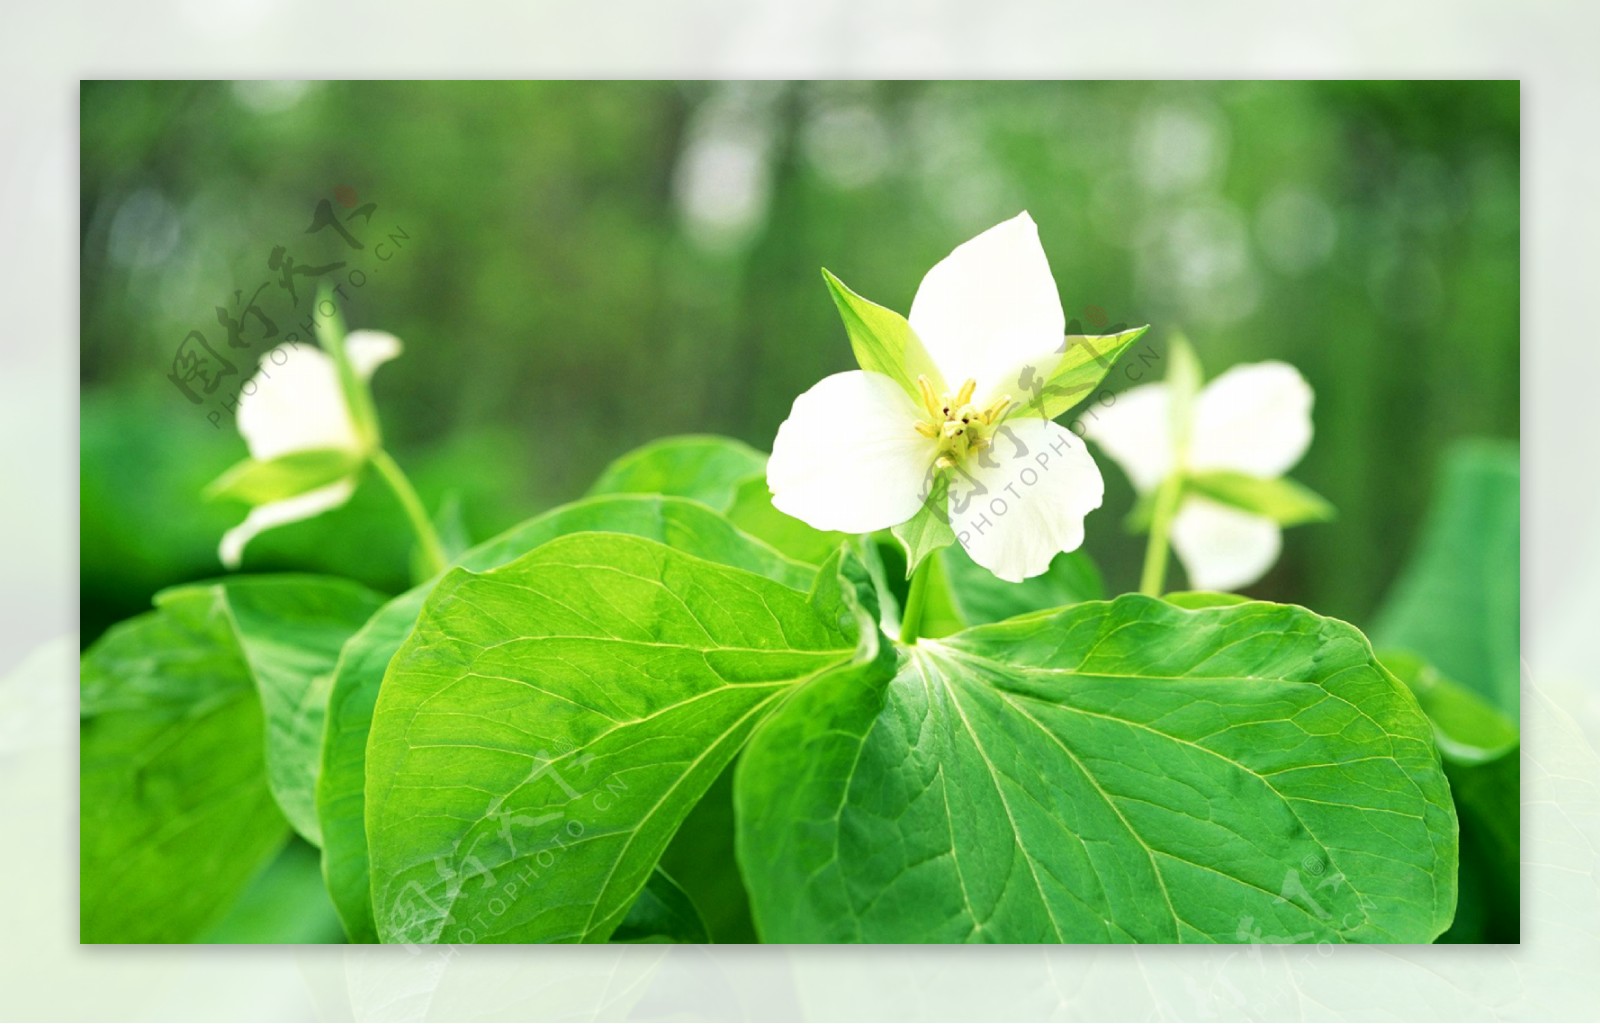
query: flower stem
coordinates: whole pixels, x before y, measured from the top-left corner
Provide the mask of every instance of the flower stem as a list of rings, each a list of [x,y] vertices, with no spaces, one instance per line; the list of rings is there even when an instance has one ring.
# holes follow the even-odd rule
[[[925,608],[931,560],[925,558],[920,566],[914,571],[909,587],[900,629],[900,641],[904,644],[913,644],[918,637]]]
[[[393,492],[401,505],[416,535],[423,561],[425,578],[430,578],[444,571],[448,563],[441,540],[412,484],[398,465],[386,451],[378,447],[370,454],[371,463]]]
[[[1169,551],[1170,530],[1183,487],[1182,474],[1172,473],[1159,487],[1156,496],[1140,587],[1140,592],[1147,595],[1159,597],[1163,591]]]

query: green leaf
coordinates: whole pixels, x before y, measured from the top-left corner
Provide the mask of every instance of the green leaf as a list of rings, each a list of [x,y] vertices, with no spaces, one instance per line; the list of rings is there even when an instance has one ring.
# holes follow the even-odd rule
[[[200,942],[220,944],[289,944],[334,943],[343,939],[340,922],[328,897],[316,849],[300,840],[292,842],[254,879],[224,919],[201,938]]]
[[[1451,786],[1461,828],[1462,864],[1458,913],[1440,942],[1518,942],[1520,935],[1520,744],[1517,725],[1472,692],[1440,675],[1433,667],[1409,652],[1388,651],[1381,654],[1383,665],[1410,688],[1432,724]]]
[[[975,563],[958,544],[945,550],[939,555],[948,578],[950,597],[966,625],[980,625],[997,622],[1020,615],[1104,598],[1104,586],[1098,569],[1085,553],[1078,551],[1057,554],[1044,574],[1016,583],[1003,581]]]
[[[839,546],[849,540],[849,535],[832,531],[819,531],[800,520],[775,509],[764,473],[741,482],[737,488],[732,502],[726,511],[727,518],[741,530],[765,542],[788,557],[810,565],[820,565],[838,550]]]
[[[1475,694],[1445,677],[1416,655],[1398,651],[1381,652],[1383,665],[1410,688],[1432,723],[1441,753],[1446,760],[1465,765],[1481,764],[1504,755],[1519,744],[1519,732],[1515,723]]]
[[[372,915],[365,819],[366,749],[373,713],[385,671],[416,622],[433,584],[432,580],[387,603],[343,649],[332,685],[317,804],[322,829],[325,871],[334,901],[352,942],[375,942],[378,938]],[[634,495],[617,495],[583,500],[546,512],[467,552],[457,564],[473,571],[487,570],[513,560],[557,537],[581,531],[608,531],[646,537],[694,555],[764,575],[795,589],[809,588],[815,571],[791,561],[743,534],[702,505],[685,499]]]
[[[685,819],[661,857],[658,869],[669,874],[687,894],[704,922],[709,941],[720,943],[753,943],[757,941],[748,898],[737,869],[733,791],[733,765],[725,769]]]
[[[1133,595],[979,628],[907,650],[897,669],[861,665],[826,674],[801,689],[758,730],[741,757],[737,783],[740,861],[762,939],[776,942],[1429,941],[1449,924],[1455,905],[1456,821],[1429,725],[1409,693],[1379,665],[1357,630],[1299,608],[1254,602],[1190,612],[1151,598]]]
[[[708,943],[710,939],[707,927],[689,894],[669,875],[658,868],[652,874],[622,922],[613,934],[612,941],[639,943]]]
[[[189,590],[157,595],[157,609],[113,628],[87,651],[82,660],[79,798],[80,939],[86,943],[126,942],[147,943],[190,942],[222,918],[255,876],[281,849],[290,831],[268,788],[264,761],[262,705],[225,608],[202,591]]]
[[[693,499],[718,511],[726,511],[733,503],[738,489],[749,477],[765,474],[766,455],[740,441],[711,435],[686,435],[658,440],[627,453],[610,464],[590,490],[589,496],[628,493],[665,495]]]
[[[205,498],[240,501],[252,505],[261,505],[297,496],[348,478],[360,468],[364,460],[360,454],[344,449],[315,449],[296,452],[265,461],[247,459],[235,465],[206,487]]]
[[[910,578],[922,561],[937,551],[955,544],[956,536],[950,524],[947,498],[949,482],[946,473],[935,473],[932,478],[930,493],[924,499],[916,514],[909,520],[893,527],[890,532],[900,543],[906,555],[906,577]]]
[[[1055,419],[1080,403],[1092,393],[1122,354],[1150,328],[1146,325],[1109,335],[1067,335],[1061,356],[1046,376],[1039,368],[1025,367],[1017,383],[1019,389],[1018,400],[1034,408],[1046,419]]]
[[[316,812],[316,791],[328,698],[334,667],[344,643],[369,620],[382,603],[381,596],[347,580],[306,575],[234,576],[220,582],[188,585],[166,592],[175,599],[187,595],[214,602],[226,615],[265,710],[267,781],[282,811],[296,831],[313,844],[320,844],[321,834]]]
[[[1376,615],[1372,636],[1379,646],[1411,650],[1515,720],[1520,717],[1520,498],[1518,456],[1515,445],[1483,442],[1456,447],[1446,460],[1443,478],[1412,559]]]
[[[375,916],[385,941],[604,941],[621,922],[679,825],[756,726],[794,686],[855,657],[858,635],[851,628],[871,611],[848,606],[859,570],[844,584],[837,560],[824,567],[811,597],[754,574],[715,563],[643,538],[593,533],[564,536],[488,574],[452,570],[428,598],[422,618],[391,665],[379,697],[367,750],[368,824]]]
[[[1318,494],[1293,481],[1281,478],[1267,479],[1229,471],[1214,471],[1191,475],[1186,481],[1186,490],[1250,513],[1271,519],[1282,527],[1332,520],[1335,514],[1333,506]]]
[[[920,406],[921,393],[916,380],[926,375],[937,394],[947,389],[945,381],[920,340],[903,316],[857,295],[828,270],[822,269],[822,275],[844,323],[853,352],[861,369],[889,376]]]

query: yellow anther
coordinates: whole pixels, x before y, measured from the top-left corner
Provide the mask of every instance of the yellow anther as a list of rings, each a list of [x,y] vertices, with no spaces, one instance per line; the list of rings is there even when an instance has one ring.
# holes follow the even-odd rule
[[[925,421],[920,420],[915,422],[915,428],[919,434],[929,438],[935,438],[939,436],[940,430],[932,424]]]
[[[925,407],[936,422],[945,418],[933,388],[931,381],[924,375],[918,375],[917,384]]]
[[[973,379],[968,379],[963,385],[955,397],[953,404],[956,408],[967,404],[974,395],[976,387],[976,381]]]
[[[1007,395],[992,404],[982,412],[981,416],[986,423],[993,424],[1010,409],[1012,402],[1011,396]]]

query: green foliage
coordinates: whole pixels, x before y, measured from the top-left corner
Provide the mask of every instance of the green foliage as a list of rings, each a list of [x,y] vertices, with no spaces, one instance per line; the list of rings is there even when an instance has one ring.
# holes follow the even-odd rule
[[[770,941],[1343,941],[1429,941],[1449,924],[1455,901],[1456,823],[1428,724],[1407,692],[1379,666],[1359,632],[1300,609],[1257,602],[1193,612],[1130,596],[981,628],[906,651],[897,665],[874,664],[828,674],[803,688],[756,732],[739,768],[740,858],[763,939]]]
[[[84,935],[124,941],[282,941],[327,930],[327,898],[308,883],[306,847],[282,849],[290,822],[322,846],[326,891],[352,941],[1429,941],[1448,926],[1455,905],[1456,823],[1446,771],[1463,821],[1496,821],[1516,733],[1487,706],[1398,654],[1387,672],[1355,629],[1301,609],[1202,593],[1104,602],[1099,572],[1083,553],[1061,554],[1044,575],[1014,586],[994,579],[953,546],[938,552],[924,579],[924,639],[909,647],[884,638],[906,598],[898,548],[787,527],[767,501],[761,454],[719,438],[668,439],[617,460],[601,495],[556,508],[464,553],[451,571],[383,604],[359,586],[315,577],[245,577],[169,591],[151,614],[115,631],[85,657],[85,788],[116,820],[85,817]],[[154,749],[171,762],[168,803],[140,808],[128,759]],[[1515,849],[1487,830],[1461,847],[1473,871],[1500,877]],[[128,847],[139,852],[148,899],[128,913],[109,862]],[[191,817],[228,835],[227,854],[157,824]],[[1472,894],[1461,936],[1496,913]],[[180,900],[176,915],[149,900]]]
[[[645,493],[691,498],[718,510],[725,510],[732,504],[742,484],[751,476],[764,475],[766,458],[763,453],[731,439],[711,436],[684,436],[668,438],[648,444],[617,459],[604,470],[589,492],[591,496],[625,493]]]
[[[663,942],[684,943],[706,943],[710,941],[708,928],[687,892],[667,873],[657,868],[651,875],[623,921],[612,935],[612,941],[643,943]]]
[[[1089,557],[1080,551],[1058,553],[1045,573],[1014,584],[1002,581],[972,561],[962,548],[955,546],[940,552],[940,559],[946,575],[952,602],[965,625],[984,625],[1039,610],[1056,608],[1106,597],[1100,572]]]
[[[250,883],[224,919],[199,938],[200,942],[224,944],[301,944],[338,942],[342,934],[340,922],[328,896],[317,851],[307,843],[291,840],[290,844]]]
[[[284,819],[313,844],[320,839],[314,796],[330,675],[342,643],[378,608],[378,596],[346,581],[309,576],[240,578],[176,588],[159,595],[156,610],[110,633],[84,656],[83,671],[82,825],[85,833],[83,931],[87,941],[187,941],[226,911],[266,858],[284,842]],[[261,807],[263,785],[276,806]],[[124,857],[136,863],[128,874]]]
[[[1520,496],[1518,455],[1513,445],[1471,444],[1457,447],[1446,461],[1442,480],[1413,558],[1375,618],[1372,634],[1378,646],[1408,650],[1421,656],[1449,678],[1459,681],[1515,722],[1520,716]]]
[[[1411,689],[1433,726],[1460,821],[1462,854],[1460,896],[1456,920],[1440,940],[1446,942],[1519,942],[1520,931],[1520,738],[1515,723],[1467,689],[1441,676],[1436,669],[1415,656],[1402,652],[1382,653],[1383,665]]]
[[[806,564],[819,565],[849,540],[848,535],[833,531],[820,531],[799,520],[780,512],[773,505],[764,473],[740,482],[731,504],[725,510],[728,519],[742,531],[764,541],[787,556]]]
[[[1462,848],[1459,914],[1441,942],[1517,942],[1520,936],[1520,632],[1519,628],[1520,562],[1519,475],[1517,453],[1508,446],[1477,443],[1458,446],[1447,459],[1442,482],[1415,553],[1379,614],[1373,634],[1385,648],[1383,663],[1412,689],[1433,725],[1461,824]]]

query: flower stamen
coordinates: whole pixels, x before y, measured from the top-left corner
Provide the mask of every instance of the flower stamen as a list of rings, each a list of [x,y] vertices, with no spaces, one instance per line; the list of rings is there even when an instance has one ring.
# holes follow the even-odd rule
[[[980,410],[971,403],[977,388],[976,379],[968,379],[953,393],[947,392],[937,398],[928,377],[919,377],[917,382],[923,404],[929,415],[929,420],[919,419],[913,424],[920,435],[937,441],[934,465],[939,470],[955,468],[971,453],[980,452],[990,447],[992,430],[1013,408],[1012,398],[1008,394]]]

